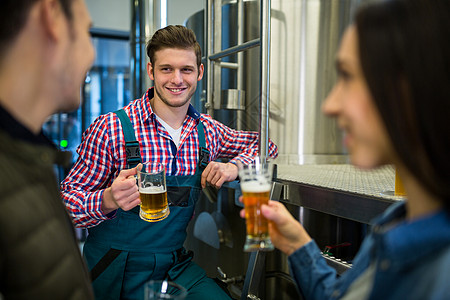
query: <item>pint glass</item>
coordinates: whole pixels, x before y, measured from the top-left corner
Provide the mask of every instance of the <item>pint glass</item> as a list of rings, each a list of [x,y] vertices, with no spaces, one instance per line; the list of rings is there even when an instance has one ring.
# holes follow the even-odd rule
[[[406,196],[406,192],[400,177],[396,169],[395,172],[395,184],[394,195],[397,196]]]
[[[165,169],[163,164],[156,162],[142,163],[142,168],[138,170],[138,184],[141,202],[140,209],[140,219],[150,222],[155,222],[163,220],[168,216],[170,212],[167,199],[167,193],[165,173]]]
[[[244,247],[244,251],[255,251],[259,250],[268,251],[275,249],[270,239],[268,228],[268,220],[261,214],[261,204],[268,204],[271,187],[272,173],[273,168],[269,162],[262,161],[258,156],[253,163],[249,165],[239,165],[239,170],[240,184],[243,195],[243,200],[245,212],[246,226],[247,233]]]
[[[151,280],[144,285],[145,295],[143,300],[181,300],[185,299],[187,294],[187,290],[183,287],[177,283],[165,280]]]

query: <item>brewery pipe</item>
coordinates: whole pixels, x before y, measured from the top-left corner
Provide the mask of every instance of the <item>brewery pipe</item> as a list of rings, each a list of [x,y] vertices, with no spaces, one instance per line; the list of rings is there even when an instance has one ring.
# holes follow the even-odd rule
[[[270,35],[271,13],[270,14],[271,6],[271,0],[261,0],[260,13],[261,13],[260,20],[260,30],[261,32],[260,37],[261,41],[260,54],[261,63],[260,82],[260,119],[259,138],[260,136],[259,145],[259,156],[265,160],[268,156],[268,147],[269,111],[270,89]]]
[[[270,12],[271,0],[260,0],[260,38],[243,43],[243,0],[238,0],[238,45],[229,48],[221,51],[221,30],[222,26],[221,11],[221,0],[208,0],[205,12],[207,39],[207,60],[208,64],[207,79],[207,100],[206,107],[209,114],[213,117],[214,109],[214,102],[219,101],[221,77],[221,67],[229,67],[228,65],[220,63],[220,59],[232,54],[238,53],[238,63],[237,90],[243,89],[243,62],[242,51],[258,46],[260,46],[260,64],[261,68],[260,77],[260,114],[259,135],[260,137],[258,146],[259,150],[259,156],[266,160],[268,153],[268,139],[270,84],[270,20],[271,16]]]
[[[207,113],[213,118],[213,111],[212,92],[213,84],[212,86],[213,76],[212,71],[214,62],[208,58],[213,54],[212,44],[213,45],[212,37],[213,31],[212,23],[213,17],[212,6],[213,8],[212,0],[206,0],[206,9],[204,9],[204,22],[205,26],[204,30],[205,36],[204,40],[206,41],[206,99],[205,108],[207,109]]]
[[[237,44],[240,45],[244,43],[244,5],[243,0],[238,0],[238,37]],[[244,87],[243,80],[244,82],[244,75],[243,68],[244,58],[243,53],[241,50],[237,55],[237,62],[238,66],[237,73],[237,88],[238,92],[243,91]],[[242,121],[245,113],[241,110],[237,110],[237,130],[242,130]]]
[[[210,60],[214,61],[227,56],[231,55],[242,51],[247,50],[260,45],[260,39],[255,39],[250,41],[249,41],[229,48],[211,55],[209,57]]]
[[[130,44],[131,64],[130,68],[131,78],[131,86],[132,100],[141,97],[146,87],[144,79],[146,74],[145,42],[145,25],[146,21],[145,8],[145,0],[131,0],[131,29]]]
[[[151,81],[147,75],[146,67],[147,63],[146,42],[159,27],[161,20],[160,1],[146,0],[131,0],[131,19],[130,50],[131,60],[130,66],[131,82],[131,93],[134,99],[140,98],[147,89],[151,85]]]

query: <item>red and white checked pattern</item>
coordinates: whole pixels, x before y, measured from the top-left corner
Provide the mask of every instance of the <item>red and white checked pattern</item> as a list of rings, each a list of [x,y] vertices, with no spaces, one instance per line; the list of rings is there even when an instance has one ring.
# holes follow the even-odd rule
[[[258,142],[258,133],[234,130],[213,119],[208,115],[200,114],[190,107],[183,124],[179,147],[177,149],[166,129],[157,121],[149,103],[149,97],[153,98],[153,88],[149,90],[143,97],[134,101],[124,108],[129,117],[134,128],[136,137],[139,141],[142,160],[147,161],[156,160],[164,163],[167,175],[193,175],[197,167],[199,142],[197,128],[198,120],[202,122],[205,129],[206,146],[210,152],[210,162],[219,158],[230,158],[231,162],[240,161],[245,164],[250,163],[257,154]],[[79,155],[78,159],[66,178],[61,184],[61,194],[67,208],[77,227],[92,227],[112,217],[104,215],[101,210],[101,203],[104,189],[109,186],[118,175],[120,170],[126,168],[126,157],[124,137],[119,119],[114,113],[108,113],[97,118],[85,132],[80,145],[77,150]],[[270,142],[269,147],[269,157],[276,158],[278,154],[276,145]]]

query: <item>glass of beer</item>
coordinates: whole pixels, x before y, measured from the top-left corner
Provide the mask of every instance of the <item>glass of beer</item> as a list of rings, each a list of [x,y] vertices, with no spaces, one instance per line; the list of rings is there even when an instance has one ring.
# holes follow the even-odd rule
[[[396,169],[395,172],[395,184],[394,195],[397,196],[406,196],[406,192],[400,177]]]
[[[268,204],[272,180],[272,173],[273,167],[269,162],[263,161],[258,157],[249,165],[239,164],[239,171],[240,185],[243,195],[243,199],[246,223],[246,241],[244,247],[244,251],[248,252],[261,250],[262,251],[270,251],[274,249],[274,247],[270,239],[268,228],[268,220],[261,214],[261,204]]]
[[[164,165],[158,162],[146,162],[141,165],[141,168],[138,168],[138,184],[141,202],[140,207],[140,218],[145,221],[152,222],[160,221],[166,218],[170,212],[168,204],[165,171]]]
[[[151,280],[144,285],[145,294],[144,300],[158,300],[162,299],[181,300],[185,299],[187,295],[187,290],[182,286],[174,282],[165,280]]]

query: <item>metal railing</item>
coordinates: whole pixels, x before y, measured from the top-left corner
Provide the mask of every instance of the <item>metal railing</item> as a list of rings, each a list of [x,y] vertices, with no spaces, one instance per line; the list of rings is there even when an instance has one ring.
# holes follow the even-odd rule
[[[268,138],[270,94],[269,92],[270,84],[270,15],[271,0],[260,0],[260,38],[244,42],[244,9],[243,0],[237,0],[238,14],[238,41],[237,45],[223,50],[221,49],[222,29],[222,17],[221,13],[222,5],[222,0],[207,0],[205,12],[205,27],[207,46],[207,97],[206,107],[208,112],[212,117],[214,113],[215,102],[220,100],[221,90],[221,68],[229,68],[237,70],[237,89],[241,91],[244,87],[243,83],[244,79],[243,68],[243,52],[254,47],[260,46],[260,100],[259,141],[258,146],[259,156],[265,160],[268,155]],[[250,256],[249,264],[245,278],[241,299],[246,299],[254,297],[258,294],[265,267],[265,253],[261,252],[253,252]],[[233,54],[237,54],[237,64],[221,62],[221,58],[228,56]],[[242,115],[242,110],[237,112]]]
[[[214,108],[218,109],[216,104],[220,100],[221,88],[221,68],[231,68],[237,70],[237,89],[242,91],[244,78],[243,71],[243,52],[254,47],[260,46],[260,64],[261,68],[260,77],[260,111],[259,134],[260,138],[258,146],[260,156],[265,159],[268,155],[268,134],[270,94],[269,90],[270,82],[270,66],[269,62],[270,58],[270,12],[271,0],[260,0],[260,38],[244,42],[244,9],[243,0],[237,0],[238,8],[238,45],[223,50],[221,49],[222,29],[222,17],[221,13],[222,5],[222,0],[207,0],[205,12],[205,28],[207,44],[207,81],[206,106],[208,114],[214,116]],[[220,59],[233,54],[237,54],[237,64],[221,62]]]

